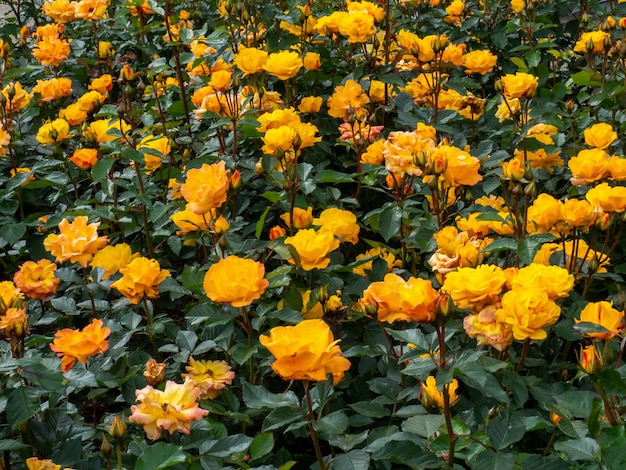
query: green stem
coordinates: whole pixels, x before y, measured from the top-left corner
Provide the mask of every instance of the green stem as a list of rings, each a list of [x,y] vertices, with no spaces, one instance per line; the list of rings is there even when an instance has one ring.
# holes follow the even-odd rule
[[[117,466],[118,470],[122,470],[123,469],[122,460],[122,454],[121,447],[119,443],[116,443],[116,450],[117,462]]]
[[[324,461],[319,442],[318,434],[313,425],[313,423],[316,419],[313,410],[312,405],[312,401],[309,390],[309,383],[305,380],[303,383],[307,404],[308,419],[307,423],[311,436],[314,447],[320,470],[326,470],[327,468],[326,464]]]
[[[450,410],[451,406],[450,405],[449,384],[445,384],[443,387],[443,393],[444,407],[443,412],[446,424],[446,427],[449,439],[448,458],[447,457],[448,468],[454,468],[454,462],[455,444],[458,437],[454,432],[452,424],[451,414]]]

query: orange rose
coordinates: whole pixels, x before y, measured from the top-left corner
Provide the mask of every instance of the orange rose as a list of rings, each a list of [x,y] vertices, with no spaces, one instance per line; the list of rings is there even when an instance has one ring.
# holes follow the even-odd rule
[[[624,326],[624,312],[615,309],[610,302],[605,301],[591,302],[587,304],[581,312],[580,316],[580,320],[575,319],[575,323],[584,322],[588,322],[604,327],[609,332],[603,333],[597,333],[591,332],[585,333],[586,337],[605,339],[609,339],[620,333]]]
[[[421,384],[421,394],[420,401],[423,406],[428,409],[433,408],[438,408],[443,409],[445,405],[444,400],[443,392],[438,389],[435,377],[430,375],[426,380],[426,382]],[[455,394],[458,387],[458,381],[453,378],[451,383],[443,385],[448,388],[449,405],[455,404],[459,397]]]
[[[87,148],[81,148],[75,150],[73,154],[69,159],[70,161],[80,168],[86,170],[92,168],[97,163],[98,159],[98,153],[97,149]]]
[[[547,337],[546,328],[554,324],[560,316],[560,309],[558,305],[549,299],[548,295],[543,289],[533,288],[515,288],[502,295],[502,307],[495,312],[495,320],[511,325],[514,339],[520,341],[528,339],[537,340],[542,340]]]
[[[91,268],[101,268],[105,271],[101,279],[106,279],[117,272],[122,268],[129,264],[132,260],[138,257],[140,253],[132,253],[131,247],[125,243],[118,243],[120,244],[106,246],[95,254],[90,264]]]
[[[320,319],[309,319],[301,322],[294,326],[284,326],[271,328],[269,337],[262,334],[259,338],[260,343],[270,351],[275,358],[272,369],[285,380],[298,380],[325,381],[328,374],[332,374],[335,385],[341,381],[346,370],[350,369],[350,361],[343,357],[338,344],[340,340],[334,340],[332,332],[326,323]]]
[[[31,261],[26,261],[14,275],[14,283],[28,298],[45,300],[56,293],[60,280],[54,276],[57,265],[46,259],[42,259],[37,262]]]
[[[171,274],[168,270],[161,270],[158,261],[149,259],[144,257],[137,257],[130,262],[125,266],[120,268],[119,272],[123,274],[122,278],[112,284],[111,287],[117,289],[133,304],[137,304],[146,297],[152,299],[159,298],[158,285]]]
[[[326,268],[330,264],[330,259],[327,254],[338,248],[340,243],[330,230],[323,228],[317,231],[313,229],[305,229],[299,230],[295,235],[285,239],[285,243],[293,246],[297,253],[299,258],[299,264],[304,270],[309,271],[315,268],[322,269]],[[290,264],[296,264],[295,259],[289,259]]]
[[[50,347],[62,360],[62,372],[66,372],[72,368],[77,361],[86,363],[88,358],[105,352],[108,348],[108,343],[107,339],[112,331],[108,327],[104,327],[101,319],[93,319],[91,323],[81,330],[75,330],[67,328],[57,331]]]
[[[69,261],[73,263],[76,262],[85,268],[92,259],[94,254],[108,243],[108,238],[105,236],[98,237],[97,229],[100,224],[98,221],[87,225],[88,220],[87,216],[77,216],[71,224],[66,218],[60,222],[58,226],[60,234],[51,234],[46,237],[44,241],[44,246],[46,250],[56,257],[57,262]]]
[[[250,259],[246,259],[232,255],[212,265],[204,276],[203,287],[206,294],[212,301],[227,303],[234,307],[243,307],[249,305],[263,294],[269,285],[269,281],[264,278],[265,268],[263,264]]]
[[[214,164],[204,164],[199,168],[190,169],[187,173],[186,179],[180,189],[182,195],[188,203],[188,209],[197,214],[202,215],[208,213],[210,210],[219,208],[227,199],[227,194],[229,187],[229,181],[224,160]]]
[[[40,97],[39,102],[42,103],[48,102],[71,95],[72,89],[72,84],[71,79],[62,77],[64,78],[53,78],[49,80],[37,80],[37,84],[32,88],[32,93],[39,93]]]

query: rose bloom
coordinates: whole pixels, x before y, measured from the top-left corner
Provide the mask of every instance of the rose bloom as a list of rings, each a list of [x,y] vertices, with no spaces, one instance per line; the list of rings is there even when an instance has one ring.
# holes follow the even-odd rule
[[[357,11],[351,11],[348,15],[344,15],[340,17],[338,25],[340,34],[347,37],[349,43],[365,43],[374,36],[376,29],[374,22],[374,17],[363,11],[355,10]]]
[[[123,137],[109,133],[109,131],[115,129],[123,135],[130,131],[130,125],[124,121],[117,119],[112,118],[108,119],[102,119],[91,122],[87,130],[82,133],[87,139],[92,140],[100,144],[109,142],[116,141]]]
[[[363,294],[363,303],[377,305],[377,321],[391,323],[395,321],[418,322],[432,322],[435,318],[435,311],[439,294],[432,286],[431,282],[425,279],[410,277],[407,282],[401,277],[392,273],[385,274],[384,281],[371,283]]]
[[[227,199],[227,194],[229,187],[229,180],[224,161],[219,162],[211,165],[205,163],[199,168],[190,169],[187,173],[185,182],[180,187],[181,194],[188,203],[187,208],[199,215],[205,214],[212,210],[220,207]]]
[[[289,212],[283,213],[280,217],[285,223],[289,227],[294,226],[292,227],[299,230],[301,229],[308,228],[313,222],[313,217],[312,212],[313,208],[309,206],[306,210],[298,207],[294,207],[293,212],[293,223],[292,223],[290,214]]]
[[[577,186],[581,186],[598,181],[609,175],[608,168],[608,155],[605,151],[598,148],[581,150],[575,157],[570,158],[568,165],[572,173],[571,183]]]
[[[521,289],[513,289],[505,293],[502,297],[502,307],[495,312],[495,320],[511,325],[514,339],[518,341],[533,340],[542,340],[547,337],[546,328],[556,323],[560,315],[560,309],[558,305],[549,299],[548,295],[543,289],[533,288],[525,288]]]
[[[626,181],[626,159],[619,156],[611,156],[608,160],[607,164],[611,179],[618,181]]]
[[[319,112],[321,108],[323,101],[323,97],[308,96],[310,97],[303,97],[298,107],[298,110],[303,113],[307,113],[312,114]]]
[[[16,285],[11,281],[0,281],[0,314],[4,314],[7,308],[22,305],[22,302],[24,295]]]
[[[189,360],[189,366],[186,366],[187,374],[182,374],[182,377],[185,381],[190,380],[201,392],[199,398],[213,400],[218,396],[221,390],[226,388],[226,386],[231,384],[236,374],[225,361],[206,361],[204,360],[196,361],[190,355]]]
[[[94,21],[102,19],[107,16],[107,9],[110,3],[110,0],[81,0],[76,3],[76,10],[75,17],[85,20]]]
[[[384,159],[385,141],[383,140],[378,140],[368,146],[365,151],[361,155],[361,163],[372,165],[380,165],[386,160]]]
[[[580,38],[575,45],[573,50],[576,52],[596,54],[600,54],[604,50],[605,40],[611,37],[609,33],[604,31],[598,30],[599,31],[583,32]],[[591,51],[588,50],[588,46],[590,43],[593,46]]]
[[[349,113],[353,113],[357,114],[362,113],[362,108],[371,101],[369,97],[360,84],[350,78],[343,86],[337,86],[334,91],[333,95],[329,98],[327,104],[329,108],[328,114],[333,117],[342,119],[346,121]]]
[[[438,160],[442,162],[443,174],[444,180],[450,185],[455,187],[462,185],[473,186],[483,179],[478,172],[480,168],[480,161],[465,151],[453,146],[445,145],[440,145],[428,156],[428,160],[434,165]]]
[[[108,92],[112,90],[113,86],[113,77],[109,74],[104,74],[100,76],[92,79],[88,87],[89,90],[95,91],[104,96]]]
[[[504,96],[508,99],[515,98],[529,98],[533,97],[538,86],[538,77],[533,75],[521,72],[517,72],[515,75],[511,74],[507,74],[501,78]]]
[[[278,225],[273,227],[269,230],[269,239],[271,240],[275,240],[280,238],[286,235],[286,229]]]
[[[70,22],[75,19],[75,2],[70,2],[70,0],[51,0],[43,3],[42,8],[44,14],[58,23],[62,24]]]
[[[112,43],[107,41],[99,41],[98,44],[98,57],[101,59],[106,59],[113,56],[115,54],[115,50]]]
[[[52,145],[64,141],[74,136],[70,131],[69,123],[63,119],[55,119],[54,121],[46,123],[39,128],[36,137],[37,141],[44,145]]]
[[[555,225],[562,217],[563,203],[547,193],[541,193],[532,203],[527,212],[527,229],[529,233],[544,233],[552,231]]]
[[[532,288],[543,289],[551,300],[555,300],[559,298],[567,297],[574,286],[575,278],[567,269],[557,266],[546,266],[542,264],[532,263],[520,269],[517,273],[510,281],[511,288],[516,289],[521,289]]]
[[[369,258],[374,258],[367,262],[353,268],[352,272],[363,277],[368,277],[367,271],[372,271],[374,259],[380,259],[386,262],[387,266],[387,273],[391,272],[394,268],[401,267],[402,261],[396,258],[394,254],[384,248],[379,247],[375,247],[362,254],[356,255],[356,261]]]
[[[261,335],[259,339],[260,343],[271,352],[275,359],[272,368],[283,380],[325,381],[329,373],[333,375],[333,384],[338,384],[344,376],[345,371],[350,368],[350,361],[343,357],[338,344],[340,340],[335,340],[332,332],[328,325],[321,319],[309,319],[292,326],[279,326],[271,329],[269,336]]]
[[[463,66],[464,59],[464,55],[466,50],[466,44],[459,44],[449,43],[443,51],[441,60],[444,62],[448,62],[453,64],[458,67]]]
[[[91,268],[101,268],[105,271],[101,279],[106,279],[117,272],[122,268],[129,264],[133,260],[139,256],[138,252],[133,254],[130,246],[125,243],[117,243],[119,244],[106,246],[95,254],[90,264]]]
[[[2,330],[5,337],[10,339],[17,338],[24,338],[28,332],[29,322],[28,317],[26,314],[25,309],[21,308],[10,307],[6,311],[4,315],[0,316],[0,330]]]
[[[613,129],[611,125],[607,123],[597,123],[584,130],[584,140],[587,145],[603,150],[609,147],[617,138],[617,134]]]
[[[567,233],[570,229],[577,229],[586,233],[595,222],[597,218],[597,215],[592,205],[586,200],[568,199],[563,203],[562,220],[556,225],[559,225],[559,232]],[[562,224],[566,227],[561,227]]]
[[[88,116],[87,112],[81,108],[80,103],[73,103],[64,108],[59,111],[59,117],[66,120],[70,126],[76,126],[80,125],[87,120]]]
[[[503,178],[510,180],[517,181],[521,180],[524,176],[526,170],[524,162],[522,159],[514,157],[510,160],[501,163],[502,172]]]
[[[481,265],[475,268],[468,267],[460,268],[456,271],[447,274],[441,289],[449,294],[456,305],[460,308],[466,308],[478,303],[494,303],[489,300],[499,295],[506,281],[506,277],[503,270],[499,267],[494,265]]]
[[[57,262],[69,261],[78,263],[85,268],[92,259],[94,254],[101,249],[107,244],[108,240],[106,236],[98,236],[97,229],[101,222],[95,222],[87,225],[88,220],[88,216],[77,216],[71,224],[67,219],[63,219],[58,226],[60,234],[51,234],[46,237],[43,243],[46,250],[56,257]]]
[[[602,333],[598,332],[588,332],[583,334],[587,337],[602,339],[611,339],[616,335],[621,333],[624,327],[624,312],[615,309],[610,302],[604,301],[598,302],[591,302],[587,304],[581,312],[580,316],[580,320],[575,319],[575,323],[584,322],[589,322],[603,327],[609,331]]]
[[[263,71],[263,67],[266,63],[268,58],[268,54],[266,51],[256,48],[251,48],[243,46],[240,46],[237,52],[234,56],[233,61],[238,68],[243,72],[243,78],[245,76]]]
[[[206,294],[213,302],[225,302],[234,307],[243,307],[249,305],[264,293],[270,282],[264,278],[265,270],[264,265],[251,259],[246,259],[232,255],[212,265],[204,276],[203,287]]]
[[[112,284],[111,287],[119,290],[132,304],[137,304],[146,297],[152,299],[159,298],[158,285],[171,274],[166,268],[162,270],[157,260],[152,260],[145,257],[137,257],[125,266],[120,268],[119,272],[123,274],[122,278]]]
[[[214,217],[214,210],[206,214],[198,215],[187,208],[177,212],[170,216],[171,219],[178,228],[181,228],[176,233],[179,237],[198,230],[208,230],[208,224]]]
[[[50,459],[39,459],[35,457],[31,457],[26,460],[26,466],[27,470],[61,470],[61,465],[56,464]],[[64,468],[64,470],[70,470],[72,469]]]
[[[435,376],[429,376],[426,380],[426,382],[421,384],[421,392],[420,403],[426,408],[438,408],[443,409],[445,405],[444,400],[443,392],[438,389]],[[456,393],[458,386],[458,380],[453,379],[449,384],[443,385],[448,387],[449,405],[454,404],[459,398]]]
[[[82,169],[87,170],[93,167],[98,161],[98,153],[97,149],[87,148],[82,148],[74,150],[73,156],[68,159],[77,166]]]
[[[69,41],[56,38],[57,37],[44,37],[44,38],[36,42],[35,46],[33,49],[32,54],[41,65],[48,67],[56,67],[68,58],[70,51]]]
[[[280,159],[279,155],[280,153],[284,154],[293,149],[296,135],[295,131],[292,126],[282,126],[277,128],[269,129],[262,138],[264,144],[262,148],[263,153],[274,156]],[[279,150],[278,155],[276,150]]]
[[[97,107],[101,105],[106,99],[105,95],[95,90],[91,90],[86,93],[80,96],[75,104],[79,106],[83,111],[88,112],[92,111]],[[126,123],[124,123],[126,129]]]
[[[479,50],[466,53],[463,57],[463,67],[465,67],[465,73],[469,74],[474,73],[479,73],[482,75],[492,71],[497,62],[497,56],[496,56],[488,50]]]
[[[304,229],[300,230],[293,236],[286,238],[284,243],[293,246],[298,254],[299,258],[299,263],[303,270],[309,271],[315,268],[322,269],[326,268],[330,264],[330,259],[327,254],[338,248],[340,243],[331,231],[327,229],[322,228],[317,231],[313,229]],[[289,263],[296,264],[295,259],[289,259]]]
[[[38,80],[35,86],[32,90],[32,94],[37,93],[41,95],[39,102],[44,103],[65,97],[71,94],[72,90],[72,81],[68,78],[56,78],[56,77],[49,80]]]
[[[517,14],[521,13],[524,10],[525,6],[525,0],[511,0],[510,3],[511,9]]]
[[[358,243],[358,236],[360,229],[357,223],[357,218],[351,211],[334,208],[328,208],[323,211],[318,218],[313,219],[313,223],[318,226],[329,229],[334,235],[342,241],[354,244]]]
[[[289,108],[287,109],[276,109],[270,112],[267,112],[258,117],[258,121],[260,125],[257,129],[259,132],[264,133],[271,129],[275,129],[284,126],[289,126],[297,124],[301,122],[300,116],[297,113],[294,108]]]
[[[163,157],[168,156],[171,149],[169,138],[161,136],[162,137],[156,137],[152,135],[147,135],[137,145],[136,149],[143,152],[142,153],[144,157],[146,171],[153,171],[157,169],[161,166]]]
[[[518,112],[522,108],[519,99],[515,98],[511,98],[509,99],[504,99],[499,105],[497,109],[495,116],[500,122],[504,122],[506,120],[512,119],[512,116]]]
[[[32,93],[28,93],[19,82],[14,82],[12,81],[3,88],[1,92],[5,99],[3,105],[4,111],[8,114],[16,113],[26,107],[32,98]]]
[[[224,91],[230,86],[232,78],[232,72],[228,70],[218,70],[211,74],[210,80],[208,84],[210,86],[216,90],[220,91]]]
[[[81,330],[77,330],[66,328],[57,331],[53,341],[50,345],[51,350],[61,357],[62,363],[62,372],[68,372],[78,360],[85,364],[88,358],[105,352],[108,348],[108,338],[111,332],[109,328],[104,326],[103,320],[97,319],[93,319],[91,323]]]
[[[626,187],[620,186],[612,187],[607,183],[602,183],[597,186],[589,190],[586,195],[586,199],[596,208],[608,213],[614,212],[617,213],[623,213],[626,209]]]
[[[285,51],[270,54],[266,62],[262,67],[266,71],[271,75],[283,80],[287,80],[297,75],[298,71],[302,68],[303,62],[298,53],[291,51]]]
[[[476,339],[478,345],[490,345],[499,351],[503,351],[511,345],[513,340],[512,331],[510,325],[495,321],[495,315],[498,305],[487,305],[477,314],[471,314],[464,317],[463,321],[463,325],[466,332],[470,337]]]
[[[303,64],[306,69],[310,71],[314,71],[320,69],[320,54],[313,52],[309,52],[304,55]]]
[[[143,425],[147,437],[152,440],[160,439],[163,429],[172,434],[177,430],[185,434],[190,434],[192,422],[201,419],[210,412],[200,408],[197,402],[201,392],[192,381],[185,381],[183,385],[167,380],[164,391],[156,389],[149,385],[140,390],[136,390],[136,399],[140,404],[131,406],[131,414],[129,421]]]
[[[54,276],[57,265],[46,259],[42,259],[37,262],[32,261],[28,261],[21,265],[20,269],[14,274],[14,283],[28,298],[44,300],[56,293],[60,280]]]

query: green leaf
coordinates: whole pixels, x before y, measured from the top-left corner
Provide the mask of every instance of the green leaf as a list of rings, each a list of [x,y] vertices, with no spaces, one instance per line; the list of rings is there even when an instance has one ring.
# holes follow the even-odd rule
[[[201,295],[203,294],[203,284],[205,272],[201,270],[198,266],[189,265],[185,265],[183,271],[181,280],[183,287],[194,293],[194,294]]]
[[[331,413],[314,422],[314,427],[320,434],[329,436],[336,435],[342,435],[346,430],[348,426],[348,417],[343,411],[336,411],[338,412]]]
[[[389,416],[390,412],[386,407],[378,403],[373,402],[369,401],[363,401],[348,405],[354,410],[354,411],[362,415],[374,418],[379,418]]]
[[[26,231],[26,225],[21,222],[16,223],[8,223],[4,224],[0,230],[0,236],[10,245],[12,245],[18,241],[22,239]]]
[[[379,232],[386,242],[399,234],[401,226],[402,214],[402,209],[398,206],[394,204],[388,206],[383,209],[379,216],[378,223],[378,230]]]
[[[349,451],[357,445],[363,442],[368,438],[369,431],[367,430],[358,434],[350,434],[334,435],[329,438],[329,443],[330,445],[338,447],[344,451]]]
[[[183,452],[182,447],[162,442],[158,442],[158,443],[150,445],[139,457],[135,465],[135,470],[158,470],[170,467],[179,463],[182,463],[186,461],[186,454]]]
[[[538,234],[527,237],[521,240],[517,246],[519,258],[524,264],[529,265],[531,264],[535,256],[542,244],[554,240],[556,237],[550,234]]]
[[[408,418],[402,425],[402,430],[404,431],[413,433],[425,438],[431,438],[445,423],[445,419],[443,415],[419,415]]]
[[[299,409],[288,407],[282,407],[273,410],[268,414],[263,423],[262,430],[264,432],[273,430],[287,426],[289,424],[299,420],[304,420],[303,412]]]
[[[247,451],[247,450],[254,439],[250,437],[242,434],[235,434],[216,441],[207,441],[200,446],[200,454],[207,454],[215,457],[224,458],[231,457],[233,454]]]
[[[266,207],[266,208],[256,224],[255,233],[255,237],[259,240],[264,227],[266,217],[269,212],[270,208],[270,206]]]
[[[517,250],[517,242],[513,239],[506,238],[502,238],[492,242],[480,251],[487,252],[495,252],[511,250]]]
[[[30,446],[18,440],[8,439],[3,439],[0,443],[0,451],[4,451],[17,450],[30,447]]]
[[[342,470],[360,470],[369,468],[370,459],[369,454],[361,450],[354,450],[344,454],[340,454],[335,457],[330,466],[331,469]]]
[[[474,464],[474,468],[485,470],[496,470],[513,469],[515,461],[514,455],[510,453],[498,452],[488,450],[479,454]]]
[[[289,391],[279,394],[274,394],[270,392],[263,386],[252,385],[246,382],[243,386],[243,401],[248,408],[258,409],[288,407],[295,407],[299,409],[299,401],[296,395],[293,391]]]
[[[318,173],[316,177],[314,178],[314,182],[319,183],[350,183],[354,181],[355,174],[348,174],[339,172],[334,170],[327,169]]]
[[[395,107],[398,112],[408,112],[412,110],[415,106],[414,100],[408,93],[404,92],[399,92],[395,99]]]
[[[95,183],[98,183],[104,180],[108,175],[112,167],[116,160],[114,157],[105,157],[97,162],[92,169],[92,176]]]
[[[576,460],[597,461],[600,455],[600,446],[596,440],[588,437],[583,437],[583,438],[557,442],[554,447],[558,452],[561,452],[567,456],[570,460]]]
[[[372,454],[375,460],[387,460],[393,463],[404,464],[414,468],[435,468],[440,469],[445,467],[444,462],[432,453],[428,452],[413,442],[408,440],[395,440],[386,443]]]
[[[608,427],[603,428],[599,436],[599,443],[601,447],[604,462],[607,468],[611,469],[626,468],[626,454],[623,449],[626,449],[626,431],[623,425],[622,426]]]
[[[506,411],[495,418],[490,420],[487,426],[487,434],[488,434],[492,444],[496,450],[500,450],[504,449],[510,445],[519,441],[522,439],[525,433],[525,429],[523,424],[520,419]]]
[[[274,439],[273,434],[268,432],[269,433],[262,433],[256,436],[250,445],[250,457],[254,460],[261,458],[271,452],[273,448],[275,443]]]
[[[40,399],[41,391],[34,387],[21,386],[12,391],[8,398],[6,409],[6,418],[9,424],[14,428],[22,424],[39,412],[41,405]]]

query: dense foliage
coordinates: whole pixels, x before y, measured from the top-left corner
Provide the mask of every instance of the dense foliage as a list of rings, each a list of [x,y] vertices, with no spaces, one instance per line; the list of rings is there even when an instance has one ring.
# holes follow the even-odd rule
[[[626,209],[626,4],[609,1],[536,0],[331,2],[223,0],[4,0],[0,39],[0,333],[0,468],[153,469],[425,468],[618,469],[626,466],[626,367],[623,363],[626,254],[622,239]]]

